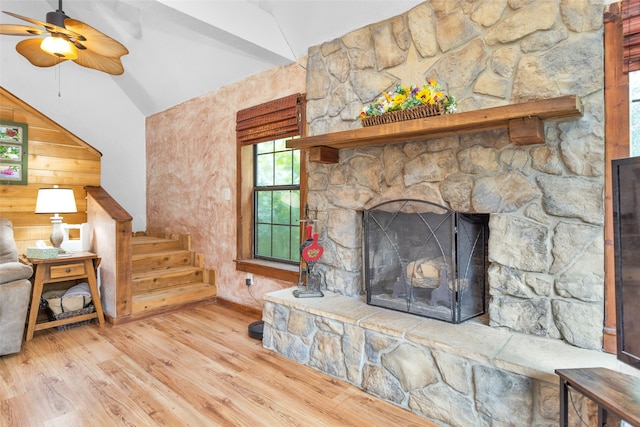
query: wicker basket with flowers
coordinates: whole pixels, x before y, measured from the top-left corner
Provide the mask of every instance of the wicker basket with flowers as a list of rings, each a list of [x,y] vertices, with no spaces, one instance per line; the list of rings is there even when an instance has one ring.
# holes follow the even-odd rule
[[[407,86],[399,84],[394,92],[385,92],[373,103],[361,109],[360,118],[363,126],[369,126],[422,118],[451,113],[456,111],[457,104],[455,98],[444,91],[436,79],[431,79],[421,87],[417,86]]]

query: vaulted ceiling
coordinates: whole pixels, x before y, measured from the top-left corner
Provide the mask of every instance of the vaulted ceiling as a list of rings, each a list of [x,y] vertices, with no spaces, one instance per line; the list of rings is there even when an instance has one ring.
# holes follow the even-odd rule
[[[359,1],[315,0],[213,0],[208,1],[172,0],[64,0],[62,6],[67,15],[90,25],[124,44],[131,52],[122,58],[125,71],[123,75],[112,76],[68,62],[49,68],[35,68],[13,48],[24,37],[1,35],[0,40],[1,55],[0,70],[0,85],[19,96],[40,84],[63,96],[68,92],[74,96],[83,94],[77,87],[99,84],[115,85],[145,117],[192,98],[272,67],[289,64],[306,55],[309,47],[331,40],[361,27],[404,12],[421,2],[414,0],[377,0]],[[0,0],[0,9],[42,21],[46,20],[46,13],[58,9],[58,0]],[[0,24],[30,24],[5,14],[0,14]]]
[[[414,0],[98,0],[63,0],[63,10],[70,17],[86,23],[121,42],[130,52],[122,58],[124,74],[116,76],[80,66],[70,61],[48,68],[35,67],[15,50],[15,45],[25,37],[0,35],[0,85],[98,150],[102,153],[101,185],[133,216],[133,231],[146,230],[146,177],[147,171],[145,137],[147,117],[260,72],[297,61],[304,66],[308,48],[336,38],[362,27],[405,12],[421,2]],[[47,13],[58,9],[58,0],[0,0],[0,9],[45,22]],[[0,13],[0,24],[29,24],[11,16]],[[190,142],[187,129],[183,143]]]

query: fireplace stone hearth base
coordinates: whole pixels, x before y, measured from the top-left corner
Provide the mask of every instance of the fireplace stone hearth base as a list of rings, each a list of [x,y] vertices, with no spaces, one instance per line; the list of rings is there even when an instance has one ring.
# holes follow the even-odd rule
[[[364,298],[349,297],[327,291],[324,298],[297,299],[290,288],[264,295],[263,317],[264,323],[263,346],[302,364],[310,366],[339,379],[351,383],[373,395],[403,407],[430,420],[454,426],[509,424],[518,419],[518,425],[550,425],[558,422],[558,379],[554,369],[600,366],[618,370],[626,370],[611,354],[574,347],[557,340],[537,337],[489,327],[474,319],[458,325],[367,305]],[[595,408],[585,399],[574,394],[574,401],[584,420],[593,415]]]

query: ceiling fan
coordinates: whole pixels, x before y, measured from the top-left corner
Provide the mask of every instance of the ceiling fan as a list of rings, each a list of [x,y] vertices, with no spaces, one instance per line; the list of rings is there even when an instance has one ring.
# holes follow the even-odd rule
[[[78,20],[73,19],[67,16],[62,9],[62,0],[59,0],[59,5],[57,11],[46,13],[46,23],[10,12],[2,11],[6,14],[42,27],[38,28],[24,25],[0,24],[0,34],[6,35],[29,36],[47,35],[43,38],[39,37],[21,41],[16,46],[16,50],[34,65],[40,67],[48,67],[56,65],[65,60],[71,60],[80,65],[114,75],[120,75],[125,71],[120,58],[129,52],[126,47],[119,42],[88,25]]]

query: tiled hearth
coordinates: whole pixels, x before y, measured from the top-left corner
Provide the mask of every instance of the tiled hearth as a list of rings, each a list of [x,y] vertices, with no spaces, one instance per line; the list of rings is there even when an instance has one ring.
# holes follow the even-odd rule
[[[621,369],[614,355],[574,347],[555,339],[539,338],[482,325],[482,317],[457,325],[368,305],[364,299],[345,296],[324,290],[325,297],[300,299],[293,296],[292,288],[266,294],[263,313],[264,327],[263,345],[303,364],[311,366],[337,378],[347,381],[374,395],[406,408],[427,418],[451,425],[473,426],[479,420],[510,423],[519,419],[525,425],[550,425],[558,420],[558,378],[554,369],[598,366]],[[587,402],[576,400],[577,407],[587,416]]]

